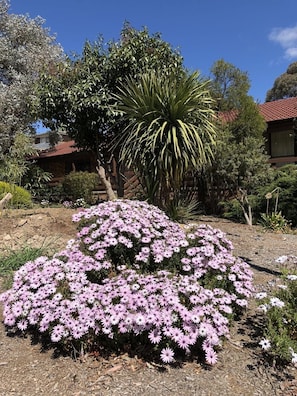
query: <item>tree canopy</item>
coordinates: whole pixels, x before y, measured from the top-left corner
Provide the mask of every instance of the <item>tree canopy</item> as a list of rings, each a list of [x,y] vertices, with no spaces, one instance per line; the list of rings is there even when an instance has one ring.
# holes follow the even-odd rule
[[[24,15],[17,15],[9,13],[9,1],[4,0],[0,0],[0,157],[7,152],[13,141],[17,133],[29,133],[34,131],[33,123],[36,121],[31,111],[35,98],[33,88],[37,77],[44,66],[56,61],[62,57],[62,49],[55,41],[55,37],[51,36],[48,30],[43,27],[44,19],[38,18],[32,19]]]
[[[211,87],[212,95],[216,101],[216,106],[218,111],[225,111],[239,109],[241,108],[241,99],[247,96],[250,87],[250,83],[247,72],[244,72],[230,63],[220,59],[214,63],[211,69],[211,76],[212,80]]]
[[[280,99],[288,98],[297,96],[297,62],[292,62],[288,67],[285,73],[281,74],[274,82],[273,87],[267,91],[266,98],[266,102],[274,101]]]
[[[114,145],[116,139],[120,136],[125,127],[125,121],[116,107],[115,95],[118,91],[119,84],[128,77],[138,81],[143,74],[153,70],[161,75],[173,74],[177,75],[184,75],[183,60],[178,51],[172,49],[170,45],[162,40],[160,34],[150,35],[146,28],[138,32],[126,22],[121,32],[119,42],[112,41],[105,45],[102,36],[94,43],[86,41],[82,53],[74,58],[70,58],[56,66],[44,71],[40,78],[37,93],[39,100],[38,115],[45,125],[53,130],[58,129],[65,129],[70,137],[74,139],[78,147],[91,150],[96,154],[102,165],[113,155],[117,164],[117,175],[121,174],[119,158],[119,147]],[[119,176],[118,181],[119,188],[118,193],[122,197],[123,191],[123,180]]]
[[[214,150],[215,161],[207,169],[204,175],[204,190],[206,194],[205,200],[210,207],[210,210],[214,212],[219,210],[218,206],[219,202],[236,197],[239,189],[243,189],[250,193],[254,187],[266,181],[269,173],[268,157],[264,153],[264,142],[263,133],[267,127],[264,118],[260,115],[258,106],[248,94],[248,90],[250,85],[247,73],[241,71],[233,65],[220,59],[213,67],[213,97],[217,99],[217,109],[219,110],[218,123],[217,143]]]
[[[38,90],[39,102],[39,116],[44,124],[52,129],[65,128],[80,148],[90,149],[99,154],[101,147],[112,141],[123,129],[121,115],[114,110],[115,101],[113,94],[117,92],[120,82],[125,80],[128,76],[136,80],[144,73],[150,70],[154,70],[160,73],[183,73],[182,58],[178,51],[172,49],[168,43],[164,42],[159,34],[150,35],[146,27],[139,32],[126,23],[123,28],[118,42],[113,41],[104,46],[102,37],[93,43],[87,41],[84,46],[82,54],[44,72],[41,77]]]

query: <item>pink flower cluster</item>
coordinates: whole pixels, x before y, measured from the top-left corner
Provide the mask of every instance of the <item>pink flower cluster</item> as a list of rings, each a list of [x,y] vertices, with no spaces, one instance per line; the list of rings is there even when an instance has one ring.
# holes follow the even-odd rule
[[[240,308],[246,305],[252,290],[252,273],[246,264],[232,256],[230,243],[220,231],[205,226],[191,227],[186,233],[175,223],[171,222],[162,211],[144,202],[132,201],[113,201],[84,210],[75,216],[74,220],[80,222],[77,238],[69,242],[64,251],[58,253],[53,258],[41,257],[32,262],[28,262],[15,273],[13,287],[0,297],[4,305],[4,322],[7,326],[16,327],[24,331],[34,329],[49,334],[53,343],[69,343],[75,340],[91,343],[104,337],[111,343],[116,339],[127,334],[146,336],[152,346],[159,349],[161,359],[165,364],[174,361],[176,352],[180,351],[189,354],[195,345],[202,345],[207,363],[214,364],[217,360],[217,349],[221,344],[221,339],[228,336],[231,317],[235,307]]]

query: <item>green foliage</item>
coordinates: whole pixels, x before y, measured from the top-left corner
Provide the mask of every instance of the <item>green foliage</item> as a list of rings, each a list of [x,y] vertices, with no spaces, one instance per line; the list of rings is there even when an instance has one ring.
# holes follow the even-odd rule
[[[223,201],[219,203],[219,207],[220,207],[222,212],[222,216],[227,219],[239,222],[244,222],[244,215],[238,199],[233,198],[235,199],[231,199]]]
[[[180,223],[187,223],[196,219],[199,213],[199,203],[196,197],[190,194],[183,196],[183,194],[179,194],[179,196],[174,200],[170,202],[167,208],[167,214],[171,220],[176,221]]]
[[[265,228],[283,231],[289,231],[291,226],[295,227],[297,224],[297,166],[293,164],[287,165],[277,169],[271,169],[267,163],[262,169],[262,172],[255,175],[255,179],[251,178],[251,183],[247,184],[250,192],[249,198],[253,211],[253,216],[255,220],[260,222]],[[240,206],[237,199],[223,199],[220,203],[223,216],[235,220],[242,221],[243,217],[240,212]],[[278,193],[270,193],[278,189]],[[257,157],[255,157],[255,164],[257,164]]]
[[[267,91],[266,98],[266,102],[274,101],[280,99],[288,98],[297,96],[297,62],[292,62],[288,67],[285,73],[281,74],[274,82],[273,87]]]
[[[212,79],[212,94],[217,104],[217,109],[220,111],[226,111],[233,110],[241,108],[240,98],[247,95],[248,91],[250,87],[250,83],[249,78],[247,73],[240,70],[230,63],[225,62],[222,58],[214,63],[211,69]]]
[[[205,189],[204,201],[207,210],[213,213],[220,213],[224,205],[218,205],[224,201],[233,200],[238,194],[239,189],[244,189],[249,197],[253,193],[256,187],[266,184],[270,177],[271,170],[264,152],[264,143],[263,133],[266,128],[266,122],[260,114],[257,105],[248,93],[249,84],[246,73],[242,72],[230,64],[220,60],[213,66],[214,79],[212,83],[212,96],[217,99],[217,107],[220,111],[218,119],[218,129],[216,145],[214,151],[215,160],[205,171],[201,179]],[[230,203],[231,208],[235,200]],[[233,209],[237,212],[237,208]]]
[[[297,165],[291,164],[279,168],[273,171],[272,175],[273,177],[272,181],[268,184],[258,186],[256,190],[258,198],[257,209],[256,209],[258,213],[262,213],[266,212],[266,201],[265,197],[267,193],[269,193],[277,188],[279,189],[278,201],[277,210],[281,212],[285,219],[287,219],[294,228],[297,224]],[[274,201],[271,203],[274,204]]]
[[[29,136],[22,133],[17,133],[14,138],[13,142],[9,149],[7,153],[3,155],[0,164],[0,180],[7,181],[5,182],[21,185],[23,178],[28,171],[30,167],[30,163],[27,159],[28,157],[36,154],[38,152],[32,147],[33,140]]]
[[[47,184],[52,178],[52,174],[43,170],[43,169],[37,166],[37,165],[33,163],[31,164],[30,164],[28,169],[23,179],[22,183],[24,188],[28,190],[32,195],[32,196],[37,198],[44,194],[44,190],[47,188]]]
[[[66,176],[63,182],[63,189],[65,194],[68,198],[72,200],[76,200],[82,198],[88,203],[92,203],[92,191],[96,189],[99,183],[99,179],[97,173],[81,172],[72,172]]]
[[[86,42],[81,55],[73,60],[69,59],[58,66],[44,72],[41,76],[37,90],[39,101],[39,108],[38,115],[43,121],[45,125],[53,129],[65,128],[71,137],[75,140],[79,147],[90,149],[97,153],[104,146],[108,146],[112,138],[121,133],[122,128],[121,115],[110,108],[114,103],[113,93],[117,92],[118,85],[128,77],[136,79],[148,70],[152,70],[167,74],[173,70],[178,74],[183,70],[182,63],[182,58],[178,52],[172,49],[168,43],[164,42],[159,34],[150,35],[145,27],[141,32],[134,29],[128,24],[124,24],[119,42],[111,42],[105,47],[103,37],[94,43]]]
[[[274,231],[287,232],[290,230],[290,225],[289,223],[281,213],[281,212],[274,212],[270,214],[262,213],[261,215],[261,219],[260,223],[265,229]]]
[[[12,250],[6,255],[0,258],[0,275],[4,280],[4,287],[7,289],[11,287],[14,273],[16,271],[29,261],[32,261],[41,256],[45,253],[46,249],[44,247],[36,248],[28,246],[16,250]]]
[[[238,195],[239,188],[247,191],[249,199],[253,204],[257,204],[255,198],[250,195],[257,195],[257,189],[271,181],[273,176],[273,171],[267,160],[268,157],[264,154],[260,139],[252,137],[246,137],[245,142],[235,143],[230,132],[231,131],[219,131],[219,137],[214,152],[215,161],[208,167],[204,173],[204,178],[206,185],[206,206],[214,213],[221,213],[222,208],[232,207],[235,201],[232,200]],[[230,200],[230,204],[223,204],[225,203]],[[235,206],[239,207],[238,202]],[[237,207],[234,211],[237,212]]]
[[[14,197],[8,202],[7,206],[10,207],[16,208],[31,207],[32,205],[31,195],[28,191],[21,187],[15,185],[0,181],[0,199],[4,197],[7,193],[11,193]]]
[[[37,198],[39,201],[46,200],[52,203],[61,203],[65,198],[65,194],[62,183],[57,185],[52,186],[50,185],[46,185],[43,189],[39,191]]]
[[[78,147],[92,150],[100,160],[104,167],[112,152],[116,162],[119,163],[119,145],[116,150],[111,146],[120,137],[125,127],[120,112],[114,109],[115,99],[113,94],[118,92],[118,85],[128,77],[137,81],[145,73],[153,70],[163,75],[173,73],[177,75],[183,74],[182,58],[178,52],[172,49],[170,45],[162,40],[159,34],[150,35],[146,28],[140,31],[133,29],[129,24],[125,24],[118,42],[110,42],[106,46],[102,37],[95,43],[86,42],[81,55],[74,59],[69,59],[65,62],[44,71],[41,75],[36,91],[38,102],[36,109],[36,114],[46,126],[53,130],[65,129],[70,137],[75,140]],[[120,177],[118,195],[122,195],[123,183]],[[120,168],[117,173],[121,174]]]
[[[135,168],[139,174],[146,191],[153,191],[152,202],[160,207],[166,208],[172,199],[179,192],[185,173],[192,169],[199,170],[212,160],[212,151],[215,140],[216,133],[213,120],[214,114],[212,107],[213,102],[208,89],[208,81],[203,81],[197,73],[177,77],[173,74],[164,77],[155,73],[143,75],[139,82],[129,79],[119,87],[120,93],[115,96],[118,101],[116,109],[123,113],[127,125],[120,142],[121,148],[121,159],[129,167]]]
[[[296,270],[288,274],[284,274],[281,280],[277,282],[275,289],[267,296],[260,292],[259,308],[262,309],[265,315],[264,328],[264,335],[269,342],[267,348],[263,348],[274,361],[274,362],[287,364],[292,363],[297,364],[297,315],[296,311],[297,301],[297,279]],[[284,256],[285,260],[291,260],[296,269],[297,257],[288,257]]]

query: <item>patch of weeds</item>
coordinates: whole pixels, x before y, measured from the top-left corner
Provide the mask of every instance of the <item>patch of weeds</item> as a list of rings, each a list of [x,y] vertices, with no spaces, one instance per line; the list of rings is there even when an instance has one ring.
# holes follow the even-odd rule
[[[34,247],[26,246],[16,250],[10,250],[8,254],[0,258],[0,275],[3,279],[3,287],[6,289],[10,288],[12,284],[13,275],[15,271],[16,271],[28,261],[32,261],[42,255],[46,254],[47,248],[44,246],[38,248]]]

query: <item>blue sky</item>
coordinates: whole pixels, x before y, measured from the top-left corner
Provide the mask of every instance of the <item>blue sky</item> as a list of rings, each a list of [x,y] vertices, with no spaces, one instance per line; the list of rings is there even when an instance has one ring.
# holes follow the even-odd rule
[[[93,41],[101,34],[106,41],[118,38],[124,22],[128,20],[135,29],[142,29],[145,25],[151,33],[159,32],[164,40],[170,43],[173,48],[178,48],[183,56],[185,66],[191,70],[199,70],[203,76],[209,77],[211,67],[216,60],[223,59],[248,73],[251,83],[250,94],[259,102],[264,102],[267,90],[271,88],[276,77],[285,72],[289,64],[297,60],[297,0],[152,0],[147,1],[135,0],[10,0],[10,12],[18,14],[28,13],[30,17],[41,16],[46,20],[45,26],[50,28],[51,32],[56,34],[57,40],[68,54],[73,51],[80,53],[86,39]]]

